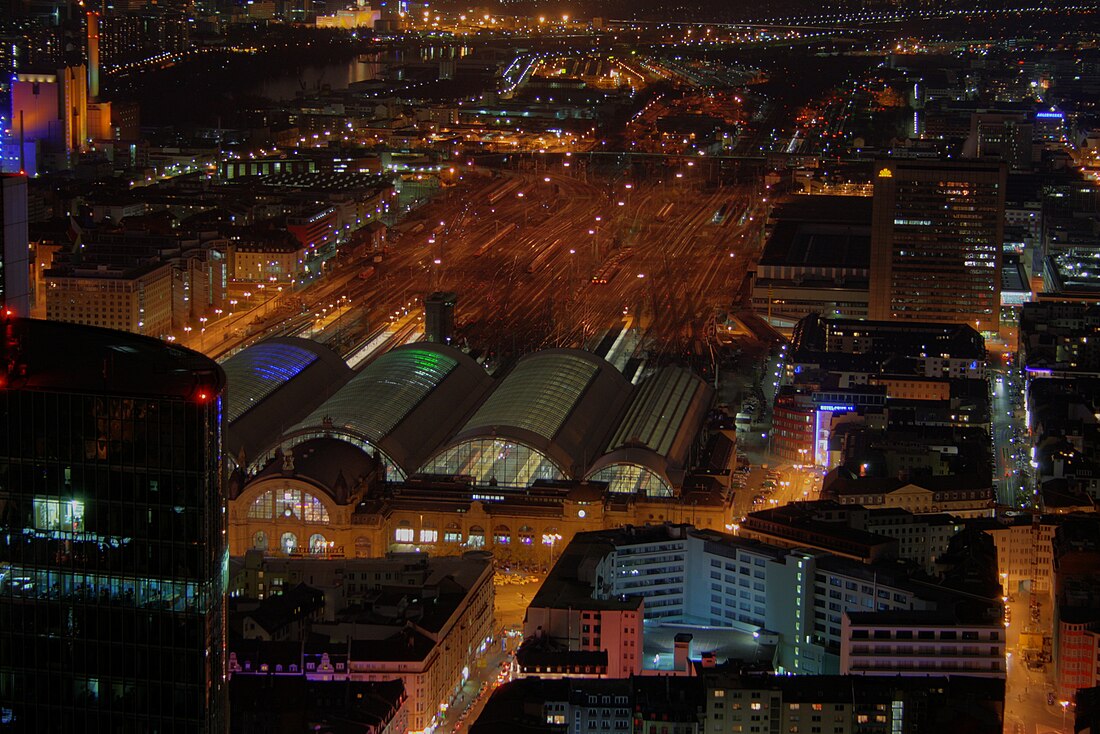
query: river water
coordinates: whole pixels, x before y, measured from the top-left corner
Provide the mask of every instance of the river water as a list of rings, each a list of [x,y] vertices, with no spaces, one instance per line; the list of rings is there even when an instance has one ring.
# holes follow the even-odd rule
[[[379,79],[388,67],[417,61],[426,62],[466,56],[472,52],[471,48],[463,46],[425,46],[405,49],[395,49],[388,56],[381,53],[352,56],[345,62],[320,65],[310,65],[265,79],[251,90],[254,94],[276,101],[291,100],[301,92],[309,93],[327,85],[334,90],[347,88],[351,83]]]
[[[307,66],[291,72],[269,77],[252,90],[256,95],[265,97],[274,101],[282,101],[292,99],[300,92],[312,92],[325,85],[334,89],[344,89],[352,83],[370,80],[379,78],[386,66],[378,55],[371,57],[360,56],[351,58],[346,62],[315,66]]]

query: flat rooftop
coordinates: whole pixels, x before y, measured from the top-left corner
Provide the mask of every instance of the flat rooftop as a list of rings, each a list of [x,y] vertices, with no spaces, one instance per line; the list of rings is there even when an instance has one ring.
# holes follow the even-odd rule
[[[778,205],[772,216],[776,223],[760,259],[760,266],[797,266],[821,268],[844,268],[867,271],[870,263],[871,199],[867,197],[821,196],[799,196]]]
[[[578,533],[566,547],[530,603],[530,607],[555,609],[572,608],[622,610],[640,609],[644,600],[640,597],[633,597],[622,600],[616,599],[601,599],[593,597],[593,583],[588,579],[596,564],[615,549],[615,544],[600,533]]]

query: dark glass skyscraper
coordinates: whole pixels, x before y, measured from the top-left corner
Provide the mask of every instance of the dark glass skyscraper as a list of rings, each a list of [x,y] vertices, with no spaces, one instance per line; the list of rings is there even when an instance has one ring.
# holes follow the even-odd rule
[[[13,318],[0,323],[0,688],[0,732],[223,732],[226,718],[224,594],[228,561],[221,462],[223,372],[202,355],[148,338],[68,324]]]
[[[438,343],[450,344],[454,334],[454,310],[457,303],[457,294],[450,292],[433,292],[427,296],[424,302],[425,310],[425,337],[427,341]]]
[[[0,303],[6,311],[21,316],[26,316],[29,312],[28,208],[27,177],[21,174],[0,174],[0,260]]]

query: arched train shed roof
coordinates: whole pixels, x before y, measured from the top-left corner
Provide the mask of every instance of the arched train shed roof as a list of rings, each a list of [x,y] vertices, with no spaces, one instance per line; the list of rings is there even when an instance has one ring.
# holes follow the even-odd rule
[[[325,434],[367,444],[380,450],[404,474],[412,473],[426,460],[433,450],[448,438],[489,389],[493,381],[476,362],[455,348],[440,344],[419,343],[401,346],[380,356],[364,368],[326,401],[286,432],[287,443],[293,446],[295,438],[307,438]]]
[[[495,388],[449,444],[453,446],[469,440],[491,438],[510,440],[538,451],[555,463],[568,475],[579,475],[593,458],[602,452],[607,437],[630,397],[632,386],[615,367],[598,356],[581,350],[553,349],[532,354],[520,360]]]
[[[609,466],[617,464],[634,464],[650,470],[672,487],[681,487],[691,447],[713,398],[714,391],[708,384],[689,370],[681,367],[667,366],[645,380],[640,386],[606,448],[607,452],[592,464],[588,472],[590,476]]]
[[[283,431],[336,391],[353,373],[340,355],[320,343],[300,338],[274,338],[250,346],[224,361],[221,365],[227,377],[228,393],[226,416],[229,426],[227,432],[227,450],[235,461],[242,452],[248,461],[277,444]]]

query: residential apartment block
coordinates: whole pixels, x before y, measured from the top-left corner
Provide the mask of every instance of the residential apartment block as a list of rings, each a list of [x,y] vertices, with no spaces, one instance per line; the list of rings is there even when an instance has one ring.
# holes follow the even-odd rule
[[[1000,630],[1000,588],[992,558],[987,572],[994,584],[975,593],[916,577],[908,565],[887,561],[873,564],[802,548],[784,548],[686,525],[664,525],[578,533],[528,608],[525,630],[527,637],[538,631],[531,622],[573,610],[602,609],[608,605],[632,605],[629,610],[643,615],[642,635],[650,634],[663,626],[689,625],[726,629],[776,644],[775,665],[779,673],[826,674],[840,671],[842,647],[846,642],[842,621],[845,612],[887,613],[899,611],[949,612],[963,598],[975,603],[975,617],[986,616],[992,626]],[[621,658],[644,642],[632,641],[633,648],[616,647],[605,617],[600,637],[609,662]],[[588,650],[572,632],[567,650]],[[953,568],[951,558],[936,568],[945,580]],[[696,642],[694,655],[710,652]],[[631,625],[631,636],[639,629]]]

